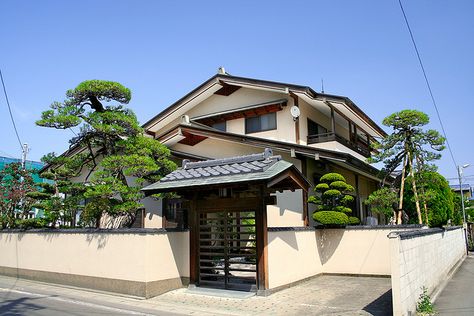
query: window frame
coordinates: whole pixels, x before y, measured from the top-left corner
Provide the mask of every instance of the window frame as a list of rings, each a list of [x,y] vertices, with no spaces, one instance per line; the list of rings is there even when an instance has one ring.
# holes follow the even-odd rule
[[[249,134],[262,132],[274,130],[277,130],[278,125],[277,124],[277,112],[272,112],[264,114],[250,117],[246,117],[245,120],[245,134]],[[268,116],[270,115],[274,116],[274,127],[269,128],[265,129],[262,129],[262,117],[264,116]],[[248,121],[251,119],[258,119],[258,122],[259,126],[258,130],[253,131],[249,131],[249,125]]]
[[[313,135],[321,135],[328,134],[328,129],[323,126],[320,124],[309,118],[307,118],[307,131],[308,135],[312,136]],[[316,125],[312,127],[316,127],[317,133],[315,134],[311,134],[310,131],[310,123]],[[324,133],[320,133],[321,129],[325,130],[324,131]]]
[[[220,121],[222,122],[217,122],[212,124],[211,127],[217,130],[225,132],[227,131],[227,121]],[[216,125],[221,125],[219,124],[223,124],[224,129],[216,128]]]

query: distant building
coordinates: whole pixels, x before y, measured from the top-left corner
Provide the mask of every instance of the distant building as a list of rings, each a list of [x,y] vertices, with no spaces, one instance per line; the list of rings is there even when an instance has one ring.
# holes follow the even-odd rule
[[[32,161],[26,160],[25,165],[26,169],[31,170],[38,170],[38,172],[34,172],[32,173],[33,181],[36,183],[41,183],[48,182],[51,180],[44,179],[40,177],[38,173],[41,168],[45,165],[41,162],[36,161]],[[3,170],[7,164],[16,163],[21,163],[21,159],[13,158],[6,157],[0,156],[0,170]],[[34,209],[33,213],[31,215],[37,216],[41,216],[42,214],[40,210]]]
[[[472,199],[473,195],[472,192],[472,188],[470,184],[466,183],[467,184],[462,184],[462,193],[464,196],[464,198],[469,200]],[[460,184],[455,184],[454,185],[450,185],[451,190],[459,194],[461,194]]]

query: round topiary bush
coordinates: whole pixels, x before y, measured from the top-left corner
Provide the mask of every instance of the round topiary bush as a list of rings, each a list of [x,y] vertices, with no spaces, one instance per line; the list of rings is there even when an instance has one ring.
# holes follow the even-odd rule
[[[349,222],[349,217],[345,214],[341,212],[333,211],[318,211],[313,214],[313,219],[318,222],[324,225],[347,225]]]
[[[351,217],[348,217],[348,224],[351,225],[359,225],[360,223],[360,222],[359,218],[353,216],[349,216]]]
[[[323,191],[329,190],[329,185],[326,183],[320,183],[316,185],[314,189],[316,191],[325,192]]]
[[[349,206],[354,200],[354,197],[349,194],[355,190],[352,186],[346,182],[345,178],[341,174],[335,173],[327,173],[320,178],[321,183],[317,184],[314,189],[317,193],[317,194],[308,198],[308,202],[311,203],[316,204],[316,211],[313,215],[313,218],[318,222],[324,225],[346,225],[348,222],[348,215],[353,212]]]
[[[333,189],[328,189],[330,190],[326,190],[323,194],[323,196],[330,197],[336,197],[340,195],[341,195],[341,191]]]
[[[345,183],[346,181],[344,177],[340,174],[336,173],[328,173],[324,175],[320,178],[320,180],[321,182],[330,183],[337,181],[341,181]]]

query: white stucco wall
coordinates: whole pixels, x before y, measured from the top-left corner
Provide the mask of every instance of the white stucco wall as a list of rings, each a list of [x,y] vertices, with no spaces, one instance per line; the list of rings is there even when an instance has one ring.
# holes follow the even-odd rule
[[[163,204],[161,199],[156,199],[151,197],[147,197],[141,201],[143,204],[145,209],[144,228],[162,228],[163,224]]]
[[[390,240],[387,236],[392,230],[403,231],[413,230],[417,228],[399,228],[387,226],[367,229],[361,228],[339,229],[326,229],[316,230],[307,229],[288,231],[276,231],[271,229],[268,233],[268,254],[269,288],[272,289],[322,273],[335,274],[374,275],[389,276],[391,272]]]
[[[145,233],[87,233],[73,232],[69,233],[53,232],[24,233],[20,232],[0,232],[0,267],[50,272],[143,282],[149,282],[189,276],[189,232]]]
[[[422,291],[422,287],[427,287],[428,294],[432,294],[445,281],[455,265],[466,256],[466,247],[464,233],[462,228],[451,230],[445,230],[437,229],[429,231],[436,233],[414,236],[393,236],[390,241],[391,253],[391,273],[392,291],[393,311],[395,316],[415,315],[416,310],[416,304]]]

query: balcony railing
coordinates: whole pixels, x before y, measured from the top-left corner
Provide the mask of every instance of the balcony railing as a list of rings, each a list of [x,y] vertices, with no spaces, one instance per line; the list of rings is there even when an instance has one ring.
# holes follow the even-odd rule
[[[350,141],[341,136],[331,132],[327,133],[312,135],[308,135],[307,140],[308,145],[312,144],[321,143],[332,141],[336,141],[349,148],[355,151],[365,157],[370,157],[371,153],[370,147],[366,144],[358,140],[357,142]]]

